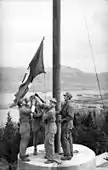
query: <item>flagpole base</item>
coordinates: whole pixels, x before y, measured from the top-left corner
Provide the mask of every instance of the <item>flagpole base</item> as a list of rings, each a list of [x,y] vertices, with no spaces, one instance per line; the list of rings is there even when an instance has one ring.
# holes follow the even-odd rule
[[[89,148],[82,145],[74,144],[73,147],[74,151],[74,155],[72,159],[67,161],[62,161],[62,163],[60,164],[54,163],[56,162],[49,164],[45,164],[46,159],[44,158],[45,154],[44,145],[38,145],[37,152],[38,150],[38,155],[34,156],[33,153],[33,147],[29,147],[27,150],[27,154],[29,154],[29,156],[30,162],[24,162],[19,159],[19,155],[18,154],[18,159],[17,170],[49,170],[47,169],[52,170],[52,169],[54,170],[58,169],[59,170],[96,170],[96,164],[95,153],[90,149]],[[55,154],[55,158],[60,161],[60,159],[61,155],[59,155]]]

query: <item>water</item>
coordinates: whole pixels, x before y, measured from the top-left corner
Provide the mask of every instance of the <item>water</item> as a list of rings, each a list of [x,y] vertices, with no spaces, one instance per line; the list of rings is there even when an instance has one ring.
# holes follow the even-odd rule
[[[3,122],[3,123],[6,122],[7,118],[7,114],[9,111],[12,118],[13,121],[18,122],[19,120],[19,112],[17,107],[13,108],[15,109],[11,108],[11,110],[8,106],[12,103],[14,98],[14,94],[12,93],[1,93],[0,96],[1,100],[0,101],[0,105],[5,108],[6,107],[8,107],[8,109],[1,109],[0,112],[0,123]],[[47,92],[49,93],[44,94],[46,93],[38,93],[44,100],[48,101],[52,96],[52,92]],[[26,96],[28,97],[34,93],[28,93]],[[62,98],[63,100],[63,97]]]
[[[7,114],[9,111],[13,121],[18,122],[19,120],[19,112],[17,107],[13,108],[15,109],[11,108],[10,110],[9,105],[13,102],[14,98],[14,93],[0,93],[0,104],[1,108],[4,108],[2,109],[0,111],[0,124],[3,123],[5,123],[7,119]],[[44,100],[48,100],[52,97],[52,93],[50,92],[46,93],[47,94],[43,93],[38,93]],[[30,92],[28,93],[27,93],[26,97],[28,97],[34,93]],[[7,109],[3,109],[5,108],[9,108]]]
[[[0,123],[2,122],[6,122],[7,118],[7,114],[9,111],[12,118],[13,121],[18,122],[19,118],[19,113],[17,107],[13,109],[1,109],[0,112]],[[14,97],[14,94],[12,93],[0,93],[0,105],[2,106],[6,106],[6,107],[10,105],[13,101]],[[73,95],[73,99],[78,99],[78,98],[77,94],[85,94],[90,95],[95,94],[99,94],[99,92],[98,91],[88,90],[82,91],[78,90],[80,91],[72,91],[71,94]],[[40,93],[42,92],[38,93],[44,100],[48,101],[52,96],[52,92],[44,93]],[[61,92],[61,102],[63,99],[63,93],[65,92]],[[30,93],[27,93],[27,97],[34,93],[32,93],[28,92]],[[107,92],[108,92],[108,91],[104,91]]]

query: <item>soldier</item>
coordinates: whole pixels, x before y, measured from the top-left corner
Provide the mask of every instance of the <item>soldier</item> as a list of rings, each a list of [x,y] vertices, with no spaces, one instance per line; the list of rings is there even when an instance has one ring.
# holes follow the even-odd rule
[[[29,142],[30,136],[30,128],[29,119],[31,111],[30,106],[30,104],[28,100],[26,99],[22,99],[24,100],[20,100],[18,103],[19,110],[20,116],[20,133],[21,137],[20,144],[20,159],[23,161],[30,161],[28,158],[29,155],[26,155],[26,150]]]
[[[56,119],[56,113],[55,109],[56,103],[57,103],[55,98],[52,98],[50,101],[49,108],[47,112],[46,113],[45,112],[43,116],[43,120],[45,123],[45,151],[46,153],[45,158],[48,160],[44,163],[49,163],[54,162],[54,157],[53,159],[54,153],[54,138],[57,131],[56,122],[55,123]],[[46,108],[48,107],[46,106],[45,106]]]
[[[61,121],[60,119],[61,125],[61,142],[63,150],[63,154],[64,154],[61,158],[61,160],[70,160],[73,156],[73,146],[72,131],[73,125],[74,113],[71,99],[72,97],[73,96],[69,93],[67,91],[64,95],[64,103],[62,107],[60,112],[61,116]]]
[[[43,126],[44,126],[42,121],[42,117],[43,113],[40,108],[39,104],[35,96],[34,95],[34,99],[32,101],[32,107],[33,117],[32,124],[33,138],[33,142],[34,150],[33,155],[37,155],[38,154],[37,151],[37,146],[39,142],[38,140],[40,131]]]

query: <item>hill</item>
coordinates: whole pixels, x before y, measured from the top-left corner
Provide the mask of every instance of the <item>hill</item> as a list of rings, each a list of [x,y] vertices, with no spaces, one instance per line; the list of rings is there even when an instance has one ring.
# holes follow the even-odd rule
[[[97,87],[97,82],[96,75],[92,73],[86,73],[76,68],[66,67],[67,66],[62,66],[61,69],[61,90],[70,90],[68,91],[75,90],[89,90],[87,89],[93,90],[99,89]],[[0,67],[0,92],[16,92],[23,78],[26,68],[20,68],[4,67]],[[52,87],[52,69],[50,68],[46,68],[46,74],[44,79],[44,74],[38,75],[35,79],[32,85],[31,90],[32,91],[51,91]],[[106,90],[108,89],[108,72],[104,72],[106,73],[102,73],[98,74],[99,80],[101,87],[101,89]]]

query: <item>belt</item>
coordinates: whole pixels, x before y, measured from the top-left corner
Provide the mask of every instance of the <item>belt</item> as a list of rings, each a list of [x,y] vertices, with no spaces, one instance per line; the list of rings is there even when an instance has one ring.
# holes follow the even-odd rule
[[[20,120],[20,123],[29,123],[29,121],[25,120]]]

